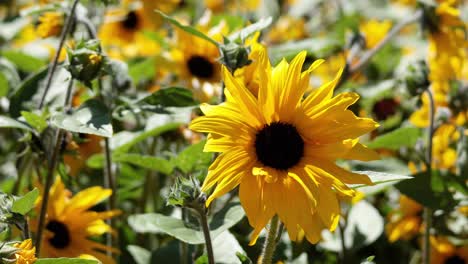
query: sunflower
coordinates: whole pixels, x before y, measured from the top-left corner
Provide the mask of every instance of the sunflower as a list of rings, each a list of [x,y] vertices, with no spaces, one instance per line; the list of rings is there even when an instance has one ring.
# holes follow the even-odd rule
[[[66,154],[63,156],[64,162],[70,169],[69,174],[71,176],[76,176],[81,169],[85,166],[86,160],[94,154],[99,153],[103,150],[100,144],[102,137],[96,135],[88,134],[79,134],[80,139],[81,139],[79,143],[72,141],[67,145],[67,150],[75,153]]]
[[[61,35],[60,34],[64,23],[64,14],[60,12],[44,12],[39,18],[38,20],[37,33],[40,37],[44,38]]]
[[[260,54],[258,71],[259,81],[258,97],[254,96],[243,83],[234,78],[226,68],[222,68],[225,85],[226,102],[217,106],[202,104],[201,109],[205,115],[192,121],[190,128],[196,131],[209,133],[204,150],[210,152],[222,152],[209,168],[208,174],[201,188],[206,192],[216,186],[206,202],[207,207],[216,198],[239,186],[239,195],[250,224],[254,229],[250,244],[255,243],[261,231],[273,216],[277,215],[284,224],[290,237],[294,241],[298,239],[298,235],[302,229],[308,242],[315,243],[319,241],[321,230],[325,228],[334,230],[338,223],[340,211],[337,195],[354,196],[355,192],[345,184],[372,184],[367,175],[352,173],[334,164],[337,158],[370,160],[378,158],[377,154],[358,142],[358,137],[375,129],[379,125],[370,119],[357,117],[347,108],[360,98],[356,93],[343,93],[333,98],[333,90],[343,71],[339,71],[334,80],[317,89],[303,100],[304,93],[308,86],[310,72],[323,61],[315,61],[306,72],[300,72],[306,57],[305,51],[298,54],[290,64],[284,60],[275,67],[271,66],[265,51]]]
[[[15,256],[16,264],[32,264],[36,261],[35,252],[35,247],[34,247],[31,239],[27,239],[19,243],[17,243],[13,245],[15,247],[19,249],[16,253],[15,251]]]
[[[422,222],[422,218],[421,216],[423,208],[420,204],[411,199],[404,195],[400,195],[399,208],[395,210],[388,215],[389,222],[386,227],[386,231],[388,238],[390,242],[394,242],[401,239],[408,240],[412,238],[420,232]]]
[[[100,27],[98,35],[105,50],[111,57],[118,59],[122,59],[121,56],[127,57],[144,56],[151,56],[158,53],[160,50],[160,46],[154,41],[147,37],[144,33],[145,29],[146,31],[157,30],[147,12],[139,2],[127,4],[123,7],[110,10],[106,13],[105,20],[102,26]]]
[[[431,264],[457,264],[468,263],[468,245],[464,245],[459,247],[457,247],[450,242],[446,237],[438,236],[430,236],[430,243],[432,248],[431,253]]]
[[[112,191],[97,186],[85,189],[79,192],[72,197],[70,191],[67,190],[59,177],[57,177],[51,189],[46,218],[45,227],[45,233],[43,240],[41,253],[42,257],[77,257],[82,254],[88,254],[94,256],[104,263],[114,263],[114,260],[101,251],[107,251],[118,252],[116,249],[103,245],[87,238],[99,236],[105,233],[114,232],[103,220],[116,216],[121,212],[117,210],[98,212],[88,210],[111,195]],[[41,205],[40,200],[37,207],[38,211]],[[37,224],[32,225],[37,227]]]
[[[274,44],[283,42],[290,41],[298,40],[306,38],[308,34],[305,27],[306,23],[305,19],[301,17],[298,18],[290,16],[281,16],[276,22],[268,33],[266,38],[269,42]]]
[[[170,54],[172,62],[175,65],[174,70],[178,71],[179,76],[184,83],[193,90],[195,97],[201,101],[206,102],[213,96],[218,96],[220,89],[219,83],[221,79],[220,74],[220,69],[221,65],[217,60],[220,56],[219,51],[217,46],[210,42],[187,32],[179,28],[175,28],[175,33],[174,46]],[[222,42],[222,36],[227,34],[227,28],[224,22],[219,23],[216,27],[209,28],[209,18],[205,17],[195,28],[204,33],[216,41]]]
[[[240,12],[247,12],[256,10],[259,6],[260,2],[259,0],[235,0],[237,1],[229,0],[204,0],[204,4],[206,8],[213,12],[218,13],[231,11]]]
[[[361,23],[359,27],[360,32],[364,35],[365,39],[366,47],[368,49],[370,49],[376,46],[386,35],[391,28],[392,26],[392,22],[387,20],[382,21],[374,20],[369,20]]]
[[[456,7],[457,1],[451,0],[440,0],[435,12],[438,19],[438,25],[430,30],[429,39],[428,63],[430,71],[429,79],[431,82],[431,86],[434,96],[436,109],[442,107],[448,106],[448,94],[451,88],[451,82],[460,79],[464,77],[464,71],[468,57],[467,49],[468,47],[468,42],[465,37],[464,25],[460,17],[460,11]],[[427,127],[429,124],[428,118],[429,114],[429,101],[426,94],[422,96],[422,107],[411,115],[410,121],[418,127]],[[454,117],[454,121],[458,120],[463,122],[465,113],[460,113]]]

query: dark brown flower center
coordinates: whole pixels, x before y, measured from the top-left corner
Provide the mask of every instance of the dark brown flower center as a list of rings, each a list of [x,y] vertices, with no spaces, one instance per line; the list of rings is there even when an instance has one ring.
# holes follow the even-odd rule
[[[465,263],[464,259],[457,255],[449,257],[445,260],[444,264],[465,264]]]
[[[286,170],[296,165],[301,159],[304,153],[304,142],[297,130],[296,127],[290,124],[278,122],[276,122],[266,125],[256,134],[255,147],[257,158],[262,164],[279,170]]]
[[[380,120],[384,120],[393,115],[396,113],[398,107],[398,103],[395,99],[391,98],[386,98],[381,100],[374,104],[373,108],[373,112],[379,121]]]
[[[69,231],[67,227],[64,223],[54,220],[51,221],[50,220],[46,226],[46,229],[52,232],[54,235],[53,237],[49,239],[50,244],[54,247],[60,249],[66,248],[71,242],[71,239]]]
[[[122,24],[124,28],[129,30],[133,30],[137,28],[139,23],[139,19],[135,11],[130,11],[122,22]]]
[[[214,71],[215,71],[213,63],[209,61],[209,60],[201,56],[192,56],[187,62],[187,66],[191,74],[199,78],[203,78],[207,79],[212,77],[214,75]]]

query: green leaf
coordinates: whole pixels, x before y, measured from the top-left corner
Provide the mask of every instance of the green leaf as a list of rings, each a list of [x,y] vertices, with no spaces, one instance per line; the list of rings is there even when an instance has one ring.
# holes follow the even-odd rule
[[[156,127],[150,130],[143,132],[137,136],[136,136],[130,141],[120,146],[113,151],[116,152],[128,152],[131,147],[140,142],[145,140],[150,137],[156,137],[166,132],[174,130],[178,128],[183,124],[179,123],[169,123],[162,126]]]
[[[390,132],[376,138],[371,142],[366,145],[370,148],[374,149],[378,148],[382,148],[394,150],[398,150],[401,147],[413,147],[422,134],[421,129],[413,127],[403,127]]]
[[[148,96],[138,101],[138,104],[146,104],[163,107],[177,107],[192,106],[198,103],[193,99],[193,95],[191,91],[185,88],[177,87],[170,87],[168,88],[164,88],[155,92]]]
[[[23,111],[21,111],[21,115],[25,118],[26,122],[34,128],[40,133],[45,129],[48,127],[46,119],[38,115],[31,112]]]
[[[155,57],[151,57],[134,63],[130,63],[128,67],[129,67],[129,74],[135,84],[137,84],[145,80],[147,80],[153,78],[156,70],[155,63]]]
[[[150,263],[151,255],[151,251],[150,253],[147,249],[134,245],[129,245],[128,244],[127,249],[137,264],[146,264]]]
[[[374,195],[378,193],[382,192],[388,189],[389,187],[394,185],[402,180],[407,179],[411,179],[411,177],[401,175],[378,172],[361,171],[357,173],[369,174],[371,179],[376,185],[350,185],[350,187],[354,188],[363,193],[367,196]],[[380,174],[377,176],[372,174]],[[402,172],[405,173],[407,172]]]
[[[3,97],[7,95],[9,88],[9,82],[4,73],[0,72],[0,97]]]
[[[31,100],[38,90],[40,85],[39,84],[42,79],[46,77],[47,73],[48,67],[45,67],[36,73],[32,74],[25,79],[15,91],[10,99],[10,107],[9,111],[11,116],[15,118],[20,116],[20,112],[24,107],[24,102]]]
[[[156,213],[151,213],[145,214],[132,215],[128,218],[128,222],[131,228],[140,233],[153,233],[157,234],[162,233],[168,234],[186,243],[193,244],[200,244],[204,243],[204,236],[202,231],[187,226],[185,222],[180,219],[175,218]],[[231,204],[216,214],[215,215],[210,223],[210,228],[211,238],[214,239],[223,232],[233,226],[243,218],[244,214],[242,207],[238,204]]]
[[[24,215],[28,213],[32,208],[34,208],[35,201],[36,201],[39,195],[39,191],[36,187],[34,189],[26,194],[22,197],[14,201],[12,207],[12,212],[18,213],[22,215]]]
[[[439,172],[433,171],[432,178],[425,172],[421,172],[414,175],[413,179],[401,182],[394,186],[402,193],[424,206],[434,209],[434,210],[448,208],[452,206],[454,202],[451,194],[445,191],[445,189],[442,191],[435,191],[441,189],[440,186],[436,186],[435,183],[443,185],[444,181],[440,179],[435,180],[434,177],[441,177]]]
[[[171,173],[173,169],[172,163],[167,160],[160,158],[151,156],[136,154],[116,153],[112,155],[112,159],[116,162],[124,162],[128,163],[144,168],[156,171],[158,171],[167,175]]]
[[[0,116],[0,128],[17,128],[33,132],[35,131],[30,127],[21,122],[6,116]]]
[[[17,66],[21,71],[30,72],[34,72],[38,70],[46,65],[45,61],[32,56],[20,51],[12,50],[1,51],[1,55],[9,60]]]
[[[394,174],[380,172],[370,171],[352,171],[355,173],[368,175],[370,179],[375,185],[380,184],[392,182],[395,184],[396,183],[403,180],[412,179],[412,177],[410,176]],[[356,184],[352,184],[354,185],[348,185],[354,188],[359,188],[364,187],[369,185]]]
[[[108,108],[100,101],[96,99],[90,99],[85,102],[74,112],[70,115],[62,113],[57,114],[51,117],[51,123],[57,127],[65,130],[80,133],[93,134],[105,137],[111,137],[113,133],[113,129],[111,124],[111,120]]]
[[[260,31],[270,26],[272,22],[272,17],[267,17],[269,18],[263,18],[258,21],[257,22],[250,25],[237,32],[236,32],[229,36],[230,41],[235,41],[239,39],[243,42],[248,37],[258,31]]]
[[[169,16],[158,10],[155,10],[155,12],[159,14],[168,21],[175,26],[191,34],[201,38],[208,41],[216,46],[219,46],[219,43],[214,40],[203,33],[199,31],[195,28],[191,26],[182,25],[182,24],[175,19]]]
[[[99,262],[95,260],[90,260],[78,258],[42,258],[36,260],[35,264],[98,264]]]
[[[212,153],[203,152],[203,149],[206,142],[205,140],[195,144],[188,147],[181,151],[177,157],[172,160],[172,163],[182,171],[182,172],[187,173],[206,168],[212,160]]]

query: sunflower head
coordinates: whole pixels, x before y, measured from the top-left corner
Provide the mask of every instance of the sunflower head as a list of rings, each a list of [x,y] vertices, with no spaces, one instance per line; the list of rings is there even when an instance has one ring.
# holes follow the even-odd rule
[[[376,46],[385,36],[392,26],[392,22],[387,20],[382,21],[374,20],[370,20],[362,23],[361,23],[359,28],[361,33],[364,35],[366,44],[366,48],[370,49]]]
[[[213,96],[219,95],[220,88],[218,84],[221,79],[220,74],[221,65],[218,61],[220,54],[217,46],[210,42],[187,32],[181,29],[176,28],[173,48],[170,53],[171,59],[174,65],[174,69],[178,74],[180,78],[188,87],[192,88],[195,96],[201,101],[206,102]],[[217,26],[209,27],[209,18],[201,20],[204,22],[196,25],[197,29],[216,41],[222,42],[222,36],[228,34],[228,29],[225,22],[220,22]]]
[[[375,129],[379,125],[370,119],[357,117],[347,108],[359,99],[356,93],[344,93],[333,97],[333,90],[341,74],[340,70],[333,80],[314,91],[303,100],[304,92],[308,87],[310,74],[323,60],[316,61],[303,73],[302,68],[307,52],[301,52],[289,63],[284,60],[275,67],[271,66],[265,48],[259,54],[257,73],[258,77],[258,95],[256,96],[240,81],[223,67],[226,102],[217,106],[202,104],[201,109],[206,116],[196,118],[189,127],[196,131],[209,133],[204,151],[222,152],[210,167],[206,178],[202,186],[202,191],[206,192],[216,187],[206,201],[208,206],[214,199],[239,186],[239,195],[250,224],[255,228],[250,242],[254,244],[260,232],[274,215],[278,215],[287,229],[291,240],[297,240],[301,231],[310,242],[315,243],[320,239],[320,231],[325,228],[334,230],[338,223],[340,210],[337,195],[354,196],[356,192],[345,185],[355,183],[372,184],[366,175],[352,173],[336,165],[336,159],[346,159],[369,160],[378,158],[377,154],[358,142],[358,137]]]
[[[31,264],[35,262],[37,258],[35,256],[35,247],[34,247],[31,239],[27,239],[19,243],[17,243],[12,246],[18,248],[18,252],[17,250],[14,255],[15,255],[16,264]]]
[[[66,189],[59,176],[51,188],[45,223],[45,233],[43,240],[41,254],[44,257],[77,257],[82,254],[87,254],[92,255],[105,263],[114,263],[114,260],[101,251],[119,252],[115,249],[88,239],[99,236],[105,233],[113,233],[114,231],[103,220],[116,216],[121,212],[119,210],[96,212],[89,209],[96,205],[111,195],[111,190],[98,187],[91,187],[83,190],[72,196],[70,191]],[[42,198],[40,198],[36,208],[39,210],[42,202]],[[33,227],[37,227],[37,222],[33,220]]]
[[[37,33],[40,37],[45,38],[59,35],[62,29],[64,22],[64,14],[60,12],[45,12],[39,17],[38,21],[38,24],[36,29]]]
[[[399,205],[400,207],[388,215],[389,222],[386,226],[386,231],[388,238],[390,242],[394,242],[401,239],[408,240],[412,238],[420,232],[422,222],[422,218],[421,216],[423,208],[420,204],[411,199],[404,195],[400,195]]]

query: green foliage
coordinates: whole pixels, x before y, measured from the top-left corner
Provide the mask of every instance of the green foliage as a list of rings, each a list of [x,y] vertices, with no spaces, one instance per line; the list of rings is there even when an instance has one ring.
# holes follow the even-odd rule
[[[434,171],[430,177],[427,172],[423,172],[415,174],[412,179],[398,183],[394,186],[401,192],[424,206],[434,209],[451,209],[456,203],[448,191],[446,181],[446,176],[442,175],[440,171]]]
[[[174,166],[178,168],[184,173],[188,173],[200,170],[206,168],[212,159],[212,154],[210,153],[203,152],[204,144],[205,146],[206,141],[202,141],[192,145],[184,149],[177,157],[172,159],[171,161]]]
[[[128,222],[132,229],[140,233],[148,233],[159,234],[164,233],[172,236],[188,244],[200,244],[204,243],[204,237],[202,231],[193,227],[189,226],[183,221],[180,219],[155,213],[151,213],[147,214],[132,215],[128,218]],[[213,216],[213,217],[209,224],[210,228],[211,238],[214,239],[223,232],[236,224],[243,218],[244,214],[242,207],[237,204],[231,204]]]
[[[173,166],[171,162],[165,159],[160,158],[152,156],[138,154],[120,153],[116,153],[112,155],[112,159],[116,162],[124,162],[138,166],[147,169],[160,172],[167,175],[171,173],[173,169]]]
[[[169,88],[164,88],[157,91],[148,96],[141,99],[136,104],[143,105],[149,105],[157,107],[177,107],[192,106],[197,104],[193,97],[193,95],[191,91],[185,88],[177,87],[167,87]]]
[[[339,47],[336,39],[330,38],[312,38],[293,42],[289,42],[282,44],[275,45],[269,48],[268,52],[273,65],[277,64],[282,58],[290,59],[301,51],[306,50],[311,57],[316,58],[321,58],[326,57]]]
[[[421,137],[422,133],[421,129],[414,127],[403,127],[390,132],[377,137],[371,142],[366,145],[370,148],[377,149],[382,148],[386,149],[397,150],[403,147],[413,147],[416,143]]]
[[[46,63],[46,62],[33,56],[27,54],[23,52],[14,50],[5,50],[0,53],[1,57],[2,56],[10,61],[17,66],[19,70],[26,72],[34,72],[38,71],[47,64]]]
[[[219,43],[214,40],[208,36],[191,26],[186,25],[182,25],[180,22],[158,10],[155,10],[156,12],[169,22],[175,26],[193,35],[201,38],[211,43],[216,46],[219,46]]]
[[[19,86],[13,93],[10,99],[10,107],[9,111],[11,116],[15,118],[19,116],[21,110],[25,109],[25,103],[31,99],[36,94],[40,87],[39,83],[47,74],[48,67],[45,67],[37,72],[32,74],[22,82]]]
[[[134,84],[138,84],[145,80],[151,79],[154,75],[156,71],[156,58],[154,57],[151,57],[140,60],[129,63],[128,68],[128,73],[132,80],[133,80]]]
[[[36,201],[39,196],[39,191],[36,187],[34,189],[18,199],[15,200],[12,205],[11,210],[12,212],[17,213],[22,215],[26,215],[29,211],[33,209]]]
[[[48,126],[46,119],[34,113],[25,111],[21,111],[21,115],[25,118],[26,122],[30,125],[40,133],[44,131]]]
[[[110,116],[108,108],[100,101],[96,99],[90,99],[85,102],[75,111],[71,114],[67,114],[59,113],[52,116],[50,121],[52,125],[65,130],[73,132],[98,135],[105,137],[111,137],[113,133],[113,130]]]
[[[21,122],[6,116],[0,116],[0,128],[18,128],[24,130],[33,132],[33,129],[27,125]]]

